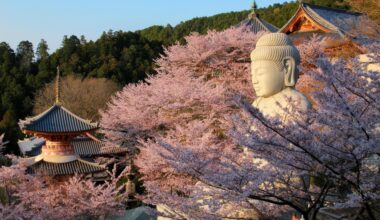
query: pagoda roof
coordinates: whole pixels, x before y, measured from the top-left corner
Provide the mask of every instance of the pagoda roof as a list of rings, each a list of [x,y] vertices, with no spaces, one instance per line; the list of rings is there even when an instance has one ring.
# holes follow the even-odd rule
[[[359,34],[355,33],[355,25],[361,24],[364,15],[360,13],[326,7],[305,3],[301,2],[299,6],[298,10],[293,16],[278,32],[288,33],[290,27],[297,19],[302,12],[305,16],[326,32],[331,32],[336,33],[342,36],[347,36],[354,37]]]
[[[41,173],[40,174],[51,176],[62,175],[84,174],[100,172],[105,171],[105,168],[95,163],[92,163],[81,159],[77,159],[69,162],[63,163],[57,163],[49,162],[42,160],[39,161],[29,166],[28,167],[27,172],[31,174]]]
[[[82,133],[88,131],[94,130],[98,128],[97,124],[81,118],[68,110],[59,104],[56,104],[44,112],[38,115],[33,117],[29,117],[24,120],[20,120],[19,125],[22,130],[31,132],[36,133]]]
[[[18,141],[18,145],[21,153],[26,156],[36,156],[41,153],[41,149],[42,147],[45,143],[45,139],[43,138],[36,137],[32,137],[22,140]]]
[[[244,27],[248,30],[254,33],[257,33],[262,31],[269,32],[277,32],[278,30],[278,28],[262,19],[261,19],[259,15],[254,13],[251,13],[248,18],[240,22],[240,23],[235,26],[238,27]]]
[[[88,137],[78,137],[73,139],[71,143],[73,146],[75,154],[84,157],[100,156],[118,154],[126,153],[128,149],[113,144],[104,142],[99,140],[94,140]],[[42,147],[45,143],[45,138],[38,138],[32,137],[32,138],[21,141],[18,142],[21,151],[24,155],[29,156],[36,156],[40,154]]]
[[[120,147],[113,144],[102,142],[104,141],[95,141],[89,138],[75,138],[72,142],[72,144],[74,148],[75,153],[81,156],[95,156],[106,155],[115,154],[126,153],[128,149]]]

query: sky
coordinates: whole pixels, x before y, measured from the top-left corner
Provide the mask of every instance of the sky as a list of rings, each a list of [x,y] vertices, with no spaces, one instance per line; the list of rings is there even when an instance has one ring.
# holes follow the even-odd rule
[[[74,35],[79,36],[84,35],[87,40],[95,40],[99,38],[103,31],[113,30],[132,31],[143,29],[153,25],[165,25],[169,24],[174,26],[182,21],[186,21],[195,17],[210,16],[220,13],[234,11],[239,11],[249,9],[253,0],[59,0],[0,0],[0,42],[5,41],[15,50],[20,41],[25,40],[31,41],[35,48],[41,39],[45,39],[49,45],[50,51],[48,52],[53,52],[60,47],[64,35]],[[256,0],[258,7],[265,7],[272,4],[285,2],[282,0]]]

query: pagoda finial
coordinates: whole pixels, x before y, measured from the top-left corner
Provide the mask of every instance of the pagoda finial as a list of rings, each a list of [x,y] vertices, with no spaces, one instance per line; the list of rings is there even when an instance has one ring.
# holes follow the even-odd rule
[[[256,9],[257,9],[257,5],[255,0],[254,0],[251,7],[253,13],[255,13]]]
[[[56,85],[55,91],[56,89],[55,93],[56,91],[55,102],[56,104],[60,104],[60,94],[61,96],[60,91],[60,70],[58,65],[57,67],[57,74],[56,79],[56,83],[55,87]]]
[[[252,11],[248,16],[249,19],[251,19],[255,17],[258,17],[258,14],[256,13],[257,7],[256,1],[254,0],[251,7]]]

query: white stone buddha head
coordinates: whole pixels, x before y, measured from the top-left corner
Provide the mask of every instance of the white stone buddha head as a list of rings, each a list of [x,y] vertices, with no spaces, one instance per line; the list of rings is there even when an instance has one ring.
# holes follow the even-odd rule
[[[294,88],[299,77],[299,72],[297,67],[300,62],[300,54],[287,35],[282,33],[270,33],[260,38],[256,44],[256,48],[252,51],[251,56],[252,63],[251,70],[253,86],[257,97],[264,97],[264,98],[272,96],[280,92],[286,88]]]

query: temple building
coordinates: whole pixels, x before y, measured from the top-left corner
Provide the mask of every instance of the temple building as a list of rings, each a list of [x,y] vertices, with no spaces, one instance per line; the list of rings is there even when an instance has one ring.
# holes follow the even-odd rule
[[[255,0],[252,6],[252,11],[248,16],[248,18],[242,21],[238,24],[237,23],[236,27],[244,27],[251,31],[251,32],[256,33],[263,31],[268,32],[277,32],[278,30],[278,28],[262,19],[260,17],[258,13],[256,13],[257,6]]]
[[[373,35],[379,35],[378,26],[374,22],[370,21],[368,17],[360,13],[314,5],[300,1],[298,9],[291,19],[278,31],[280,32],[292,35],[306,36],[314,34],[323,34],[330,37],[337,38],[347,38],[351,39],[360,38],[369,38]]]
[[[32,138],[19,142],[20,150],[27,156],[31,156],[31,163],[28,167],[27,173],[39,173],[50,176],[64,176],[76,174],[84,174],[91,178],[104,177],[106,167],[90,161],[89,158],[96,156],[113,155],[125,155],[127,149],[112,145],[106,144],[95,137],[93,133],[99,128],[97,124],[83,119],[63,107],[60,102],[59,68],[57,72],[56,95],[56,100],[53,106],[37,116],[29,117],[24,120],[20,120],[19,125],[21,129],[25,134],[33,136]]]

